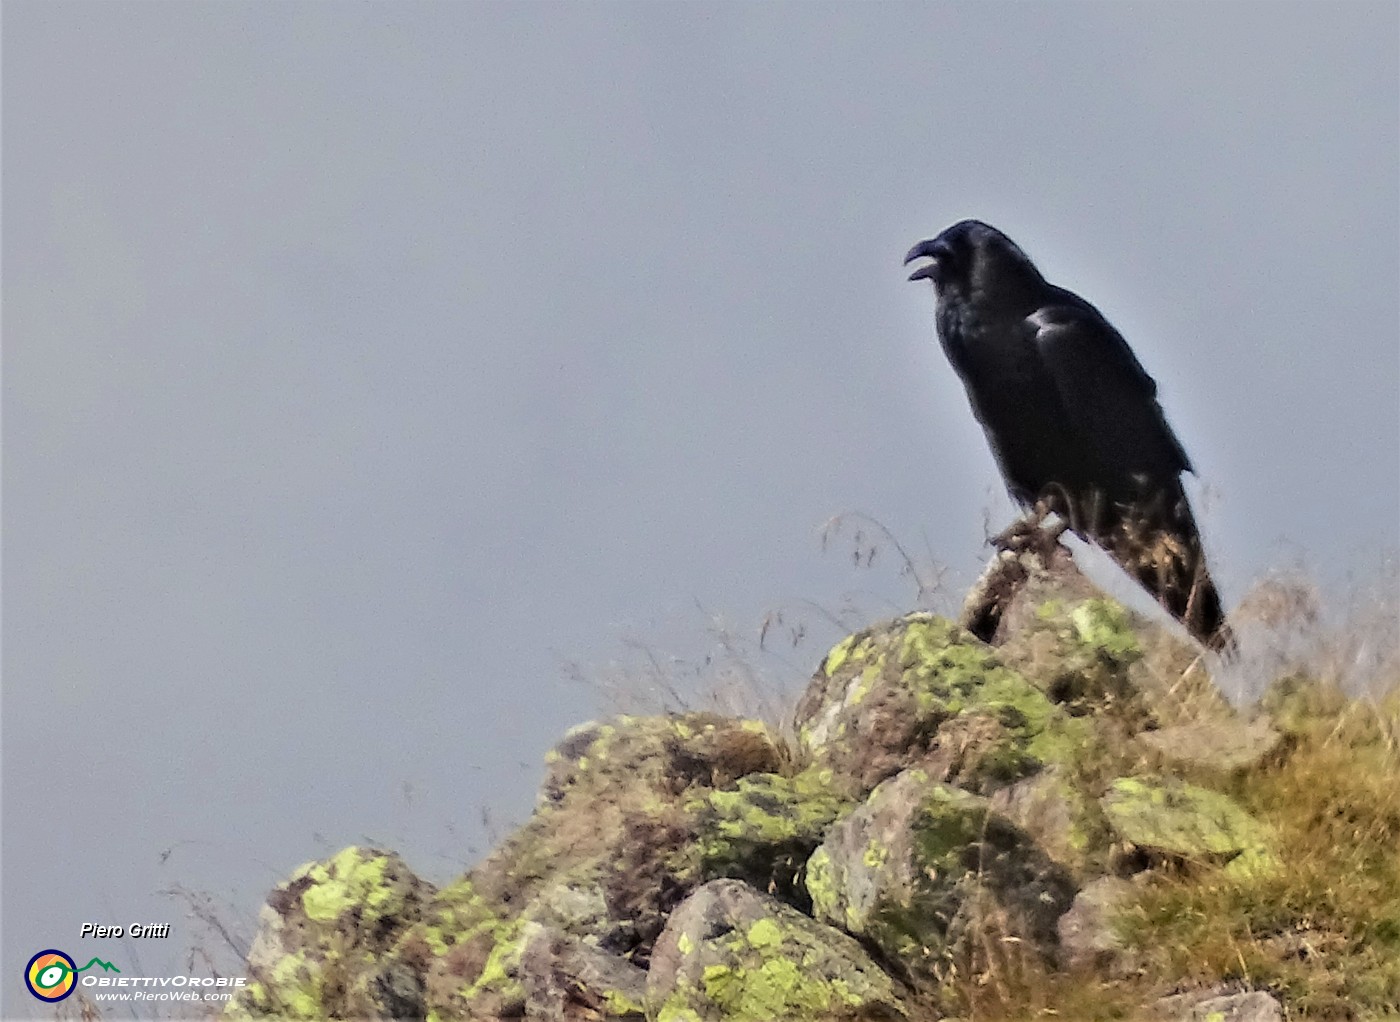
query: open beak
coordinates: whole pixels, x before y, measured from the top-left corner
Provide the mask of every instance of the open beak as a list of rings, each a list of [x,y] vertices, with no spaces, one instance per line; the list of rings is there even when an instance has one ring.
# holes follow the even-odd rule
[[[904,260],[904,266],[919,258],[930,258],[931,262],[914,270],[908,278],[911,282],[926,278],[932,279],[936,270],[938,258],[942,251],[942,247],[935,239],[920,241],[908,252]]]

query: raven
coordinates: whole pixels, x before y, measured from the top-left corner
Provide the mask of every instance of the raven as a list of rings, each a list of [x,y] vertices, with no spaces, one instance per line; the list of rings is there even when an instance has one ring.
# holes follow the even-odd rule
[[[1047,282],[1022,250],[1000,231],[978,220],[964,220],[912,248],[904,262],[928,258],[908,279],[930,279],[936,291],[936,329],[945,354],[965,385],[972,409],[983,428],[1012,498],[1024,509],[1057,514],[1075,534],[1102,547],[1198,639],[1219,652],[1236,647],[1206,566],[1201,541],[1180,477],[1193,468],[1157,401],[1157,387],[1122,337],[1094,306],[1070,291]]]

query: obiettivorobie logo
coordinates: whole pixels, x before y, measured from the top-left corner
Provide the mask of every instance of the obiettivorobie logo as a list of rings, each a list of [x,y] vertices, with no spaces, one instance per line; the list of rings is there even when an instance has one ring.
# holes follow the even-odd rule
[[[25,972],[25,981],[28,989],[36,998],[48,1002],[62,1001],[72,993],[77,983],[77,974],[98,965],[105,972],[121,972],[113,964],[96,957],[80,968],[76,966],[74,959],[65,953],[55,949],[47,949],[36,954],[30,959]]]
[[[69,954],[56,949],[47,949],[36,954],[29,960],[25,972],[26,987],[35,998],[47,1003],[55,1003],[69,997],[79,985],[96,1001],[196,1001],[203,1002],[226,1001],[247,985],[247,977],[174,975],[160,976],[121,975],[121,970],[111,963],[95,956],[80,968]]]

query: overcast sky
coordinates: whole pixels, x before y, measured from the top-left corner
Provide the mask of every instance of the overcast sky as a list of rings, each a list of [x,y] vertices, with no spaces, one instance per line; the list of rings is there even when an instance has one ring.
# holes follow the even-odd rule
[[[1012,512],[960,386],[934,342],[930,288],[906,284],[900,258],[913,242],[969,215],[1007,231],[1049,276],[1099,305],[1159,382],[1164,406],[1208,490],[1207,545],[1229,604],[1265,573],[1304,554],[1332,584],[1400,545],[1400,9],[1392,3],[1230,4],[85,4],[8,0],[3,7],[4,506],[3,1013],[20,1018],[37,1007],[16,980],[30,954],[50,946],[163,975],[209,935],[159,891],[176,884],[213,897],[232,926],[246,930],[265,891],[299,863],[367,838],[394,846],[434,881],[459,873],[531,805],[543,754],[565,728],[605,708],[564,666],[598,679],[651,653],[684,680],[719,651],[711,619],[751,642],[769,610],[807,628],[808,641],[751,660],[791,694],[816,664],[849,592],[869,613],[894,614],[915,599],[887,542],[870,569],[852,567],[849,545],[821,552],[816,528],[833,513],[867,511],[915,552],[930,546],[956,599]],[[83,923],[173,922],[164,944],[79,940]]]

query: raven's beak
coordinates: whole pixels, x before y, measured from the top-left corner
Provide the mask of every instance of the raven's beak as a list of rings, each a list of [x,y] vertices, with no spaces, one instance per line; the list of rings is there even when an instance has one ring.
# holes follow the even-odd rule
[[[931,258],[932,262],[915,270],[908,279],[912,281],[933,277],[937,264],[937,260],[942,250],[935,240],[931,239],[919,242],[908,252],[904,260],[906,266],[915,259],[924,258]]]

